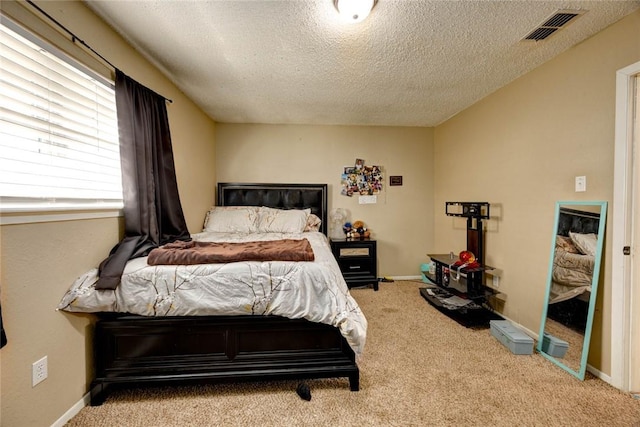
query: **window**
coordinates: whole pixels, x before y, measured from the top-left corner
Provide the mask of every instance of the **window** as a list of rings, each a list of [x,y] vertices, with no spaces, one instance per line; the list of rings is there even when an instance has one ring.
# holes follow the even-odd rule
[[[122,207],[122,193],[114,83],[109,82],[12,23],[3,17],[0,27],[0,60],[2,64],[0,79],[0,210],[6,212],[53,211],[63,210],[118,209]]]

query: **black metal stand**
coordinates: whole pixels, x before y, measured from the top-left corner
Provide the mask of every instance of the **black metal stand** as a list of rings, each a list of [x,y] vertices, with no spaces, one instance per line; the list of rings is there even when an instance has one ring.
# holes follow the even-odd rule
[[[483,219],[490,219],[490,204],[486,202],[446,202],[445,212],[447,216],[463,217],[467,218],[467,250],[474,254],[478,263],[484,265],[484,244]]]
[[[452,274],[449,278],[454,263],[459,259],[445,254],[429,255],[435,266],[435,273],[424,273],[438,288],[421,288],[420,293],[429,302],[440,311],[467,327],[488,327],[489,320],[502,318],[484,307],[486,300],[493,292],[484,285],[485,271],[488,267],[484,263],[484,249],[483,220],[490,218],[490,205],[486,202],[446,202],[445,212],[447,216],[463,217],[467,219],[467,250],[473,253],[479,266],[474,266],[461,267],[455,283]],[[466,305],[457,306],[450,303],[449,298],[458,296],[468,301]],[[465,276],[462,279],[460,273]]]

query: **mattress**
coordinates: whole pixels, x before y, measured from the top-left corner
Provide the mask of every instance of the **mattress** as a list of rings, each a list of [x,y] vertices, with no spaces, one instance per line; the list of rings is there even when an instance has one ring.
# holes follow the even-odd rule
[[[307,238],[313,250],[315,261],[303,262],[277,261],[246,261],[216,264],[176,265],[148,265],[146,257],[130,260],[124,270],[121,283],[115,290],[95,290],[95,284],[98,278],[98,269],[92,269],[76,279],[57,306],[60,311],[89,313],[112,312],[134,314],[144,316],[269,315],[273,315],[327,324],[338,328],[357,355],[362,353],[366,339],[367,320],[350,293],[331,250],[326,236],[319,232],[289,233],[237,233],[203,232],[192,235],[193,240],[205,242],[241,242]]]

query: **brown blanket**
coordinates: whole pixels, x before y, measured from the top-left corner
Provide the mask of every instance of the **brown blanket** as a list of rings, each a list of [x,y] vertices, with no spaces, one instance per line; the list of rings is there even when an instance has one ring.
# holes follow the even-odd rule
[[[225,263],[243,261],[314,261],[314,254],[308,239],[283,239],[270,241],[234,242],[222,242],[218,243],[191,241],[187,242],[179,241],[167,244],[153,250],[149,253],[147,263],[151,265],[186,265],[216,263]]]

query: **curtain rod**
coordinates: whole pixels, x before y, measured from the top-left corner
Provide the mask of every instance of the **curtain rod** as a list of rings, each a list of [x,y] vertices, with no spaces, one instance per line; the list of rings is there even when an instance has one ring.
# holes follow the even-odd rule
[[[94,54],[115,70],[117,68],[109,61],[99,53],[72,32],[62,24],[38,6],[31,0],[26,0],[28,4],[32,6],[63,30],[70,36],[73,43],[78,42],[88,49]],[[170,103],[174,102],[170,99],[158,94],[160,96]]]

